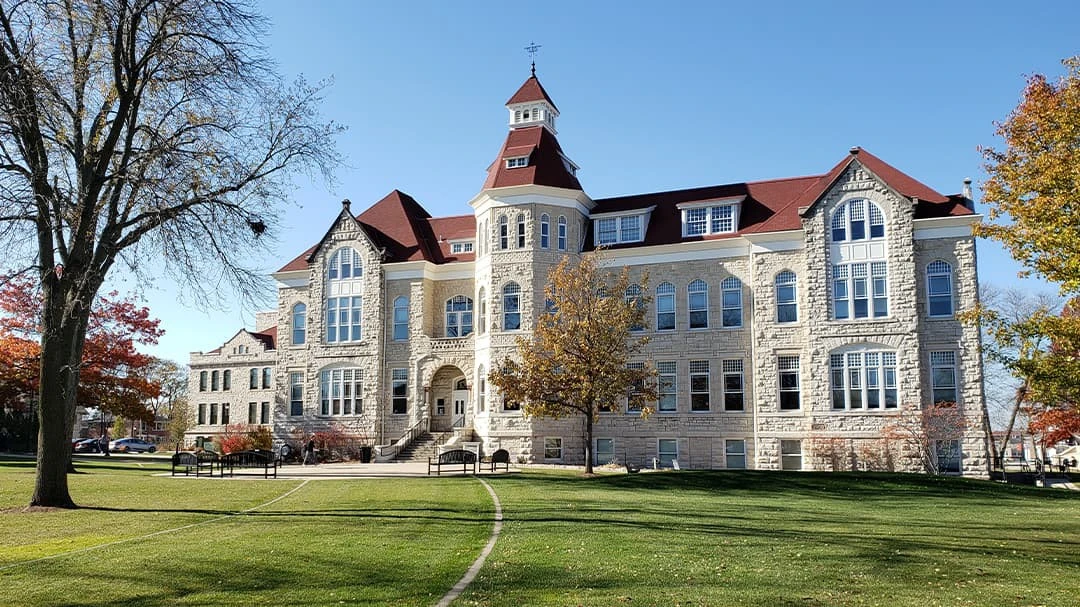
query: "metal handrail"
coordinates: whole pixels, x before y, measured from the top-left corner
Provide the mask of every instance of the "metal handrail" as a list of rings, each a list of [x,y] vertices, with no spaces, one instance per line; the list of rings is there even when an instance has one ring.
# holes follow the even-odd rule
[[[399,453],[407,447],[426,432],[428,418],[423,415],[418,421],[408,428],[402,436],[394,443],[398,448]]]

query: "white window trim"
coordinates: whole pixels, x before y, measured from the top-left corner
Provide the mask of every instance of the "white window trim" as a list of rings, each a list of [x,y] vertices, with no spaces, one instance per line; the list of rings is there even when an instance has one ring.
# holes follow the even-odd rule
[[[505,159],[505,165],[507,169],[523,168],[528,166],[529,156],[519,156]]]
[[[543,457],[544,461],[563,461],[564,457],[564,450],[563,437],[549,437],[545,436],[543,445],[544,451]],[[548,457],[548,441],[557,441],[557,447],[552,447],[558,449],[558,457]]]
[[[843,348],[829,352],[829,410],[835,413],[848,412],[867,413],[894,412],[899,409],[899,353],[894,349],[874,347],[857,347],[853,348]],[[880,371],[877,390],[880,394],[879,405],[875,408],[868,407],[870,389],[868,368],[865,361],[867,353],[879,355],[879,361],[874,368]],[[850,372],[858,368],[860,385],[859,389],[861,406],[853,408],[851,404],[851,381]],[[833,376],[835,370],[842,370],[843,383],[840,388],[844,395],[844,408],[834,408],[834,394],[837,390]],[[888,406],[887,394],[888,388],[885,375],[885,369],[893,369],[894,390],[897,394],[894,406]],[[862,358],[858,367],[849,364],[848,354],[857,354]],[[843,356],[843,366],[833,367],[832,356]],[[894,356],[894,365],[886,365],[884,360],[886,353]]]
[[[937,259],[926,265],[925,270],[926,302],[928,317],[932,319],[948,319],[954,317],[956,307],[955,294],[954,265],[945,260]],[[932,276],[944,276],[948,278],[949,284],[949,292],[950,312],[947,314],[931,314],[931,295],[930,285]],[[942,273],[936,272],[931,275],[930,266],[937,262],[941,262],[947,265],[950,270],[946,273]]]
[[[656,447],[657,459],[658,465],[662,466],[663,454],[661,451],[661,443],[665,441],[669,441],[675,445],[675,449],[672,460],[676,462],[679,458],[679,440],[675,437],[657,437]]]
[[[733,234],[738,232],[741,212],[741,205],[745,199],[745,195],[721,198],[704,201],[677,204],[676,208],[680,211],[682,238],[706,236],[720,234]],[[713,232],[711,211],[706,211],[705,224],[705,231],[699,234],[690,234],[688,230],[688,211],[696,209],[710,209],[714,207],[722,207],[726,206],[732,207],[732,230]]]
[[[695,331],[706,330],[710,328],[709,313],[709,284],[705,281],[701,279],[696,279],[687,284],[687,308],[688,330]],[[704,308],[692,308],[692,296],[697,294],[704,294]],[[704,312],[705,316],[705,322],[703,326],[693,327],[693,316],[695,312]],[[691,291],[692,286],[699,281],[706,287],[703,291]]]

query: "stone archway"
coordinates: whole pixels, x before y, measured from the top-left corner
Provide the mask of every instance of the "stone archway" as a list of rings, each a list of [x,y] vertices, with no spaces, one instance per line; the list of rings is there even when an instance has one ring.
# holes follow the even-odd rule
[[[447,432],[455,429],[468,427],[472,422],[469,410],[469,384],[467,374],[456,365],[443,365],[432,374],[430,383],[424,388],[429,392],[430,430],[434,432]]]

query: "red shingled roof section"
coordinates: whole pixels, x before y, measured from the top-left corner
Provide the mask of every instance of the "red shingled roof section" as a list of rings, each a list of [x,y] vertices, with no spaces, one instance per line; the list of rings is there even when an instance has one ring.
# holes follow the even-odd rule
[[[440,255],[440,259],[436,263],[471,261],[475,259],[475,241],[473,253],[451,254],[451,240],[458,240],[475,239],[476,229],[475,217],[471,215],[456,216],[439,218],[432,218],[427,221],[436,239]]]
[[[580,182],[564,165],[562,150],[555,136],[542,125],[524,128],[511,130],[497,158],[488,169],[488,175],[483,187],[485,189],[525,185],[538,185],[577,190],[582,190]],[[530,149],[529,163],[526,167],[507,168],[505,159],[523,156],[525,151]]]
[[[277,327],[273,326],[258,332],[249,332],[251,336],[262,342],[265,345],[267,350],[272,350],[276,349]]]
[[[389,256],[389,261],[435,260],[431,249],[436,248],[434,237],[427,222],[430,215],[417,201],[407,194],[396,189],[355,218],[375,241],[377,245],[385,248]]]
[[[307,260],[314,251],[318,245],[313,245],[297,257],[278,270],[278,272],[285,272],[299,270],[308,270],[309,264]]]
[[[557,111],[559,110],[535,75],[531,75],[518,90],[506,103],[507,106],[519,103],[525,103],[543,100],[549,104]]]

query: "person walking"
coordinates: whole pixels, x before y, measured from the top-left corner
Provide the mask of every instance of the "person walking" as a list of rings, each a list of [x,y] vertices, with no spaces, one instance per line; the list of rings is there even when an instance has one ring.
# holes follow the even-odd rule
[[[315,456],[315,437],[313,434],[305,446],[304,457],[304,466],[309,463],[313,465],[317,463]]]
[[[100,437],[99,442],[99,448],[103,455],[103,456],[107,457],[110,455],[109,450],[109,446],[108,433],[106,432]]]

